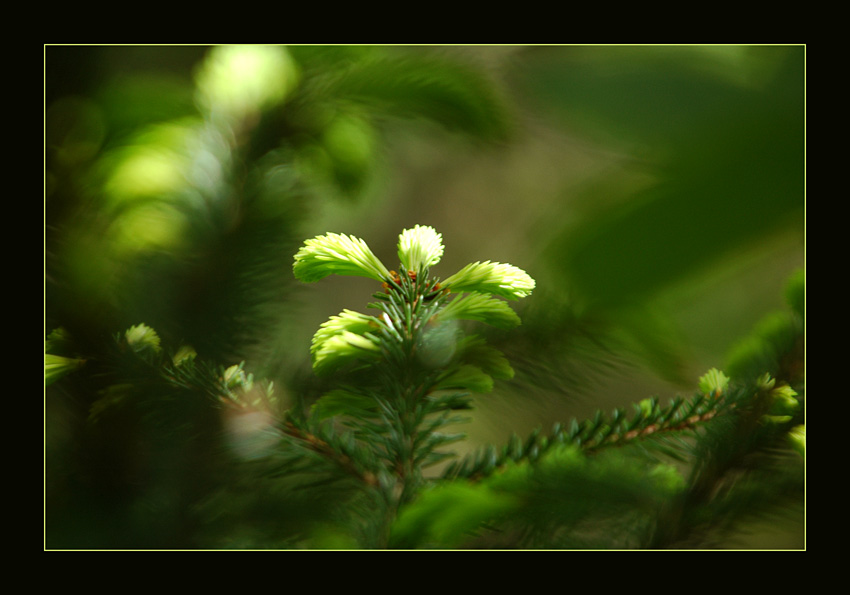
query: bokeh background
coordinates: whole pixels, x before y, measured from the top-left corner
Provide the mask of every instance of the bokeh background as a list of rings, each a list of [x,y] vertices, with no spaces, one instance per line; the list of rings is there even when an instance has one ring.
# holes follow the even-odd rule
[[[61,327],[74,337],[79,352],[97,352],[106,339],[140,322],[155,328],[165,345],[191,345],[201,357],[226,365],[242,362],[256,378],[270,378],[283,401],[315,398],[321,389],[310,373],[309,344],[318,324],[345,308],[363,311],[376,287],[368,280],[346,276],[300,286],[291,275],[292,257],[304,239],[330,231],[362,237],[390,268],[395,267],[397,234],[414,224],[433,225],[443,236],[446,256],[431,272],[444,278],[473,260],[491,260],[519,265],[538,281],[533,296],[515,305],[524,321],[520,330],[488,337],[507,354],[518,374],[478,399],[465,448],[505,441],[511,435],[645,399],[689,393],[706,369],[723,366],[730,352],[767,314],[784,308],[785,282],[805,264],[804,188],[805,50],[802,46],[138,46],[45,46],[45,333]],[[47,512],[60,537],[80,533],[96,481],[74,479],[97,465],[81,456],[80,435],[91,405],[85,386],[50,388],[46,396]],[[768,540],[794,547],[803,531],[797,525]]]

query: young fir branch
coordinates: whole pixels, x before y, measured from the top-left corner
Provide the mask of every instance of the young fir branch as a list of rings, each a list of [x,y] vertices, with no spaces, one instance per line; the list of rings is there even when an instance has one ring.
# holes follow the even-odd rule
[[[156,330],[142,323],[130,327],[123,333],[116,334],[103,352],[89,355],[84,362],[91,367],[96,375],[98,387],[89,406],[88,423],[96,424],[125,407],[139,407],[159,419],[166,419],[171,408],[194,401],[201,408],[237,413],[263,412],[273,418],[277,415],[279,406],[275,396],[273,383],[266,381],[255,382],[253,375],[244,370],[244,362],[226,367],[199,359],[192,346],[182,345],[175,349],[163,346]],[[51,333],[46,342],[46,350],[68,349],[73,342],[61,329]],[[50,358],[45,356],[45,379],[51,375]],[[64,346],[55,339],[59,336],[63,338]]]
[[[351,435],[380,461],[384,472],[376,475],[380,478],[393,477],[391,484],[379,479],[390,511],[411,500],[423,483],[422,468],[442,461],[448,455],[437,450],[463,436],[440,431],[446,426],[463,420],[451,412],[471,407],[466,393],[491,391],[494,378],[510,378],[513,372],[501,353],[474,337],[462,337],[457,320],[474,320],[507,329],[520,323],[518,315],[496,296],[514,300],[529,295],[536,284],[528,274],[513,265],[487,262],[471,264],[443,281],[430,276],[430,268],[439,263],[443,253],[442,236],[429,226],[416,226],[401,233],[398,244],[400,272],[389,270],[374,255],[364,241],[354,237],[331,233],[308,240],[295,256],[293,270],[296,278],[309,283],[331,274],[358,275],[381,281],[381,289],[369,307],[379,312],[375,317],[346,310],[330,319],[316,332],[310,349],[316,374],[343,373],[350,383],[320,398],[312,410],[313,419],[330,415],[353,430]],[[324,442],[313,448],[324,452]]]
[[[733,528],[743,519],[769,516],[774,511],[787,510],[801,501],[803,490],[802,458],[795,453],[794,432],[800,422],[802,403],[798,400],[796,391],[765,374],[755,382],[738,388],[737,406],[718,423],[708,424],[692,448],[693,463],[687,482],[687,488],[658,521],[655,530],[646,542],[646,548],[687,547],[705,542],[712,535],[717,536]]]
[[[775,381],[764,375],[757,387],[749,386],[730,388],[729,377],[713,368],[700,379],[700,391],[689,399],[677,397],[666,407],[661,408],[656,398],[646,399],[635,405],[631,416],[626,409],[616,409],[609,416],[600,411],[592,418],[581,422],[574,419],[566,426],[556,424],[549,435],[542,435],[538,428],[524,441],[516,434],[500,449],[490,444],[478,452],[450,465],[443,474],[443,478],[452,479],[463,478],[476,480],[489,476],[509,463],[534,462],[552,449],[570,444],[590,454],[604,448],[620,446],[641,442],[674,458],[683,458],[678,449],[670,448],[667,439],[682,434],[693,434],[708,421],[731,412],[745,405],[750,406],[766,386],[769,393],[768,402],[773,404],[773,410],[796,409],[795,392],[786,385],[775,386]],[[680,441],[680,447],[693,448]],[[766,409],[760,415],[768,414]]]
[[[657,398],[647,399],[635,405],[631,416],[626,409],[619,408],[607,415],[600,411],[591,419],[582,421],[573,419],[568,425],[556,424],[548,435],[543,435],[538,428],[524,441],[516,434],[500,449],[490,444],[476,453],[450,465],[443,474],[444,478],[450,479],[463,478],[477,480],[490,475],[509,463],[534,462],[551,450],[566,445],[573,445],[588,453],[609,447],[622,446],[652,437],[661,449],[664,445],[658,440],[676,433],[692,432],[709,420],[735,407],[735,399],[731,397],[727,388],[708,392],[703,391],[688,399],[677,397],[666,407],[661,407]],[[667,453],[675,456],[675,452],[667,449]]]
[[[491,446],[449,468],[443,477],[472,480],[486,489],[489,483],[475,481],[489,477],[491,482],[519,468],[536,469],[564,451],[564,445],[586,453],[613,454],[610,447],[632,445],[646,450],[653,449],[688,463],[690,467],[682,486],[657,507],[630,539],[630,547],[659,548],[703,545],[736,527],[739,521],[792,512],[803,496],[802,461],[805,451],[805,435],[803,397],[787,383],[798,377],[772,378],[769,373],[733,384],[724,373],[713,368],[699,380],[699,393],[689,399],[677,398],[667,407],[660,408],[655,398],[637,404],[631,417],[623,409],[606,416],[600,412],[590,420],[557,427],[546,437],[536,430],[524,443],[517,435],[501,449]],[[755,352],[756,360],[763,361],[765,352],[784,362],[799,356],[796,339],[781,343],[774,341]],[[799,366],[792,362],[788,369],[797,370]],[[471,485],[452,481],[450,485]],[[512,463],[528,463],[523,468]]]
[[[795,511],[804,500],[805,416],[805,334],[805,279],[802,270],[790,279],[785,293],[792,312],[772,314],[756,327],[753,334],[732,350],[727,366],[743,384],[738,388],[743,392],[732,415],[723,416],[722,422],[708,425],[693,446],[694,460],[688,481],[688,488],[659,521],[656,530],[646,542],[647,547],[685,547],[723,536],[744,520],[763,519]]]

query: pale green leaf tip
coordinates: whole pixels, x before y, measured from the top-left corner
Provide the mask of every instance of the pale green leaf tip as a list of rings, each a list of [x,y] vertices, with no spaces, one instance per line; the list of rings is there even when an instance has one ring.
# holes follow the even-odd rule
[[[381,327],[377,318],[346,309],[338,315],[331,317],[321,325],[314,335],[311,346],[311,352],[315,353],[320,350],[325,342],[335,336],[344,332],[348,332],[356,334],[363,334],[369,331],[373,331]]]
[[[805,424],[794,427],[788,434],[788,438],[792,446],[801,456],[805,456],[806,440],[806,427]]]
[[[729,377],[725,374],[716,368],[712,368],[699,378],[699,390],[705,395],[718,397],[724,393],[729,386]]]
[[[381,281],[391,278],[389,271],[373,253],[364,240],[342,234],[328,233],[305,241],[294,257],[293,271],[296,278],[304,282],[314,282],[332,274],[361,276]]]
[[[81,359],[71,358],[45,353],[44,357],[45,377],[45,386],[52,384],[65,375],[78,369],[86,362]]]
[[[182,345],[174,355],[172,358],[173,363],[178,366],[191,362],[197,357],[197,353],[193,347],[188,345]]]
[[[253,386],[253,375],[245,372],[243,368],[245,362],[241,362],[240,364],[232,365],[225,370],[222,376],[222,380],[228,390],[243,389],[249,392]]]
[[[454,389],[467,390],[479,393],[487,393],[492,391],[494,386],[493,378],[476,366],[470,365],[462,365],[443,377],[439,382],[437,386],[438,389]]]
[[[727,390],[730,380],[722,371],[712,368],[704,375],[699,380],[699,388],[702,393],[708,396],[720,396]]]
[[[800,408],[800,403],[797,398],[798,393],[786,384],[782,384],[771,389],[770,394],[772,401],[770,407],[769,413],[776,415],[788,415],[792,414]]]
[[[510,299],[517,299],[530,296],[536,285],[533,278],[523,270],[513,265],[497,262],[485,261],[471,263],[444,281],[442,285],[449,288],[454,292],[471,292],[475,291],[497,295]]]
[[[505,302],[486,294],[475,292],[471,292],[466,295],[458,298],[449,303],[439,314],[441,320],[473,320],[489,324],[498,328],[506,329],[515,327],[521,324],[521,320],[514,310]]]
[[[405,269],[412,271],[419,271],[430,267],[438,263],[443,255],[444,249],[442,242],[442,237],[433,227],[416,225],[412,228],[404,230],[399,236],[398,253],[400,262]]]
[[[151,328],[144,324],[140,324],[130,327],[125,333],[125,339],[132,350],[137,353],[150,352],[159,353],[161,349],[159,335]]]
[[[320,374],[334,370],[354,360],[374,357],[380,354],[380,347],[376,339],[368,333],[362,335],[346,330],[342,331],[327,338],[313,348],[313,365],[314,371]]]

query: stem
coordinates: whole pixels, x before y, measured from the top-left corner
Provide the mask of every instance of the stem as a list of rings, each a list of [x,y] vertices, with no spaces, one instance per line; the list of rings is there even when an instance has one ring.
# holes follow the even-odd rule
[[[417,359],[417,352],[425,327],[440,305],[439,295],[433,295],[426,270],[415,273],[404,271],[392,279],[392,284],[388,284],[386,299],[375,305],[385,313],[384,320],[388,326],[388,331],[383,337],[392,339],[392,344],[384,350],[388,365],[383,372],[386,389],[380,406],[382,419],[388,429],[386,460],[390,470],[396,479],[394,487],[385,496],[389,498],[384,527],[389,528],[402,506],[413,500],[423,482],[422,473],[417,461],[420,427],[424,419],[422,402],[434,388],[434,377],[431,371],[422,368]]]

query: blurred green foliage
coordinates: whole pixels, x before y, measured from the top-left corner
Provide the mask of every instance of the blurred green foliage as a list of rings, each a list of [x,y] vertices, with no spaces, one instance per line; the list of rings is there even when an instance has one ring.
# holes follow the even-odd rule
[[[306,530],[294,510],[315,509],[317,518],[328,513],[334,494],[313,501],[297,490],[251,492],[255,475],[232,466],[220,437],[224,420],[203,401],[200,377],[184,385],[150,378],[150,369],[115,351],[116,335],[140,324],[155,330],[162,346],[153,357],[166,363],[181,348],[225,368],[242,361],[255,376],[273,381],[282,403],[311,402],[324,388],[309,372],[309,338],[319,322],[345,305],[345,290],[327,280],[325,296],[303,299],[291,273],[292,256],[304,238],[329,231],[356,234],[391,254],[397,229],[419,223],[437,226],[455,252],[444,270],[487,258],[518,264],[538,280],[538,290],[524,307],[520,332],[495,331],[487,339],[507,354],[518,375],[480,403],[472,441],[504,440],[511,432],[684,387],[735,350],[727,373],[753,377],[764,372],[801,382],[804,373],[777,365],[773,345],[798,338],[805,303],[800,290],[791,299],[798,316],[764,323],[756,339],[740,340],[764,314],[778,308],[786,277],[804,264],[805,48],[800,46],[700,46],[429,47],[304,46],[45,46],[45,332],[51,368],[45,402],[47,547],[291,547]],[[525,494],[488,485],[479,489],[451,488],[458,518],[475,518],[465,510],[498,511]],[[423,527],[411,509],[397,529],[399,543],[423,545],[441,530],[452,544],[459,526]],[[351,543],[324,517],[313,545]],[[281,520],[265,534],[254,527],[265,514]],[[422,499],[420,507],[442,507],[439,491]]]
[[[802,224],[804,186],[803,54],[800,48],[706,48],[702,57],[699,48],[582,48],[550,58],[524,73],[571,126],[590,135],[612,137],[646,161],[653,180],[628,196],[629,205],[584,222],[580,233],[562,234],[554,248],[557,254],[568,254],[569,279],[593,302],[620,303],[637,299],[683,277],[697,268],[747,247],[782,226]],[[714,65],[716,74],[704,68],[712,58],[729,62]]]

